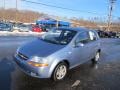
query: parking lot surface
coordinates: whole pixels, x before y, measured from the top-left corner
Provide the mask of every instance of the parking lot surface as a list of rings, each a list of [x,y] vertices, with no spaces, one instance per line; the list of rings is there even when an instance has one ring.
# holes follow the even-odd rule
[[[101,45],[102,49],[101,58],[98,64],[92,64],[91,61],[85,62],[87,63],[82,64],[78,67],[74,69],[70,70],[67,76],[64,81],[53,82],[52,80],[48,79],[39,79],[31,77],[22,72],[19,67],[18,67],[14,61],[13,56],[16,50],[20,45],[32,40],[36,38],[37,37],[31,36],[33,37],[27,36],[22,37],[10,36],[1,36],[0,39],[0,90],[120,90],[120,47],[120,39],[101,39]],[[78,80],[79,82],[77,85],[73,86],[74,83],[77,82]]]

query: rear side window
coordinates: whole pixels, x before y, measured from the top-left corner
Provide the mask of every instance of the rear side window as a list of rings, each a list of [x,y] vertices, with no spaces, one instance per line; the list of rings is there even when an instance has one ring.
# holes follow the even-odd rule
[[[85,44],[89,42],[96,41],[97,39],[97,34],[95,32],[91,31],[85,31],[81,33],[80,33],[76,39],[75,43],[81,43]]]
[[[91,31],[89,31],[90,40],[93,41],[97,40],[97,34],[95,32]]]

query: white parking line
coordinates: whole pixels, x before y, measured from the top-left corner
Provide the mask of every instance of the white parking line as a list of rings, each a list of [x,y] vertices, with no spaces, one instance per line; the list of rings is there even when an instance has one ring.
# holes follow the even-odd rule
[[[72,85],[71,87],[75,87],[79,85],[80,84],[80,80],[76,80]]]

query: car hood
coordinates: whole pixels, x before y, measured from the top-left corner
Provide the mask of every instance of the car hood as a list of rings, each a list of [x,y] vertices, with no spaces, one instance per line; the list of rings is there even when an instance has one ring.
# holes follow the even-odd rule
[[[38,39],[36,39],[28,43],[23,45],[23,46],[20,47],[18,51],[24,55],[30,58],[30,57],[37,56],[42,57],[46,57],[61,49],[65,47],[65,45],[60,45],[49,43],[40,39],[39,37]]]

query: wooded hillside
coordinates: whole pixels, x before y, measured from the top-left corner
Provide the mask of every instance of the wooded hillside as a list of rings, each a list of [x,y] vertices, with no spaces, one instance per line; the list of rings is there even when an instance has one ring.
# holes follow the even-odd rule
[[[0,8],[0,20],[4,20],[2,19],[9,21],[14,21],[26,23],[33,23],[37,20],[41,18],[45,18],[51,16],[48,14],[46,14],[33,11],[27,10],[17,10],[16,12],[16,9],[5,9],[5,10],[2,8]],[[86,20],[82,18],[72,18],[69,20],[72,25],[72,26],[77,27],[86,27],[92,29],[101,29],[106,30],[107,28],[107,23],[101,21],[99,24],[96,19],[94,20]],[[116,22],[112,23],[110,30],[111,29],[113,31],[120,31],[120,17],[117,22],[116,24]]]

